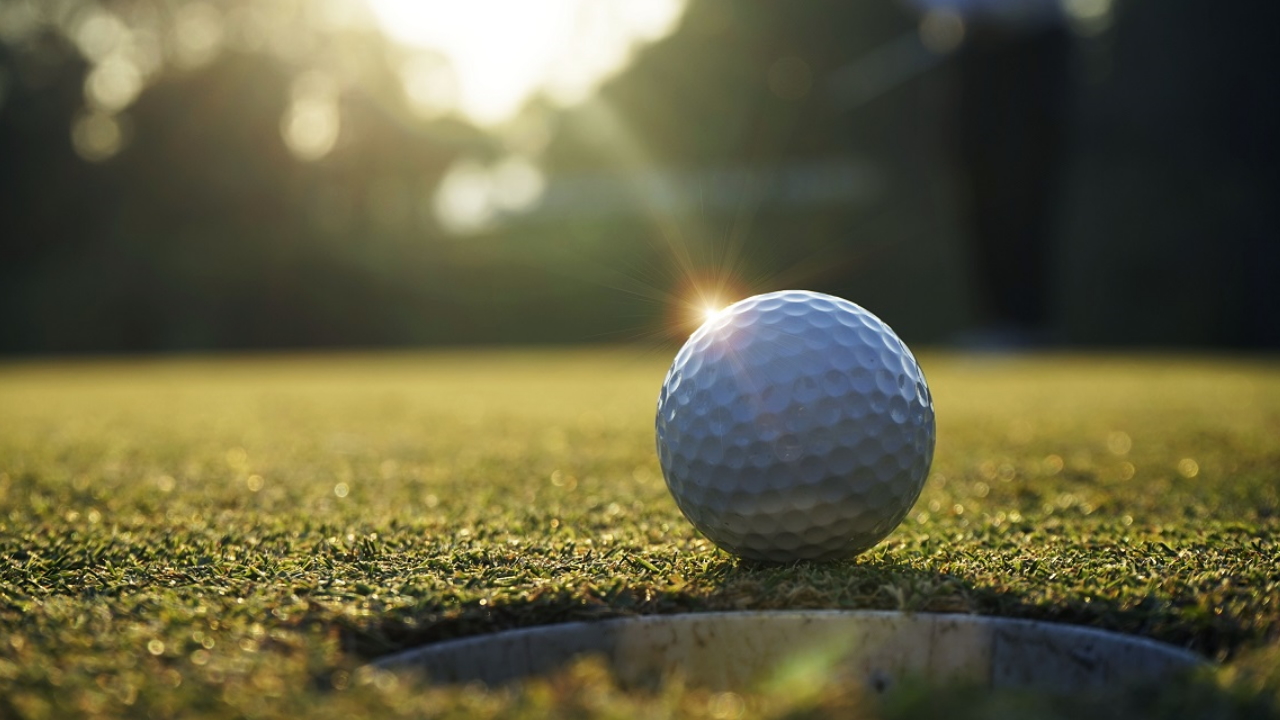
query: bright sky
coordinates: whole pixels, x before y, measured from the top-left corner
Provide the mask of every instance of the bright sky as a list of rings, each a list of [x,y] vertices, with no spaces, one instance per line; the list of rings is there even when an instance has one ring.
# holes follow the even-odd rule
[[[530,97],[542,90],[559,103],[573,103],[586,97],[606,78],[624,67],[636,45],[660,38],[673,30],[684,8],[686,0],[368,0],[377,20],[389,37],[407,46],[435,51],[444,57],[452,71],[452,104],[464,115],[478,124],[494,125],[513,117]],[[406,87],[422,87],[430,78],[405,77]],[[406,66],[411,73],[422,64]]]

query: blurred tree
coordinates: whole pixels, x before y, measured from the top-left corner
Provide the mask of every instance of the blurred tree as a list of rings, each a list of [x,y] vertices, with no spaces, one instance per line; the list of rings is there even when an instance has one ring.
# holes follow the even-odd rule
[[[952,193],[943,177],[927,66],[893,67],[916,20],[894,3],[692,1],[676,33],[646,48],[593,98],[565,110],[543,97],[507,128],[480,128],[447,114],[424,115],[405,92],[403,52],[369,27],[314,15],[333,4],[280,0],[175,3],[0,0],[0,352],[123,351],[223,348],[625,340],[687,330],[674,310],[697,282],[726,285],[722,300],[787,285],[844,293],[885,316],[911,341],[945,338],[968,321]],[[1071,338],[1088,342],[1276,344],[1274,265],[1276,91],[1266,72],[1266,24],[1250,21],[1241,1],[1207,10],[1187,0],[1133,0],[1113,8],[1111,28],[1087,36],[1081,126],[1063,207],[1062,303]],[[442,178],[464,205],[480,194],[535,189],[536,205],[458,234],[440,222]],[[890,72],[854,107],[836,90],[851,68]],[[498,160],[532,152],[546,181]],[[67,9],[110,9],[112,16],[68,14]]]

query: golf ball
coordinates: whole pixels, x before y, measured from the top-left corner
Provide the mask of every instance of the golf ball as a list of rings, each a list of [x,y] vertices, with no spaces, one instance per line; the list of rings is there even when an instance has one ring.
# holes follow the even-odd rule
[[[868,549],[889,534],[902,520],[920,494],[932,460],[935,441],[935,419],[931,395],[920,368],[908,348],[885,323],[853,302],[821,293],[791,290],[758,295],[738,302],[708,319],[681,348],[666,376],[659,394],[656,423],[657,450],[665,480],[682,513],[708,538],[727,551],[748,559],[778,562],[848,558]]]

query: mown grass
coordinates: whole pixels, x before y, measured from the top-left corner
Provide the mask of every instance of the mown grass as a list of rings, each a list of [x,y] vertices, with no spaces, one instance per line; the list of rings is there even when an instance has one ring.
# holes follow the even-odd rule
[[[0,367],[0,717],[234,717],[709,716],[833,713],[925,717],[962,708],[973,716],[1268,715],[1280,698],[1280,366],[1270,360],[1091,356],[1008,358],[923,355],[939,416],[939,443],[930,483],[906,522],[882,545],[849,563],[764,567],[742,564],[706,543],[685,522],[666,493],[653,452],[652,413],[668,354],[619,350],[551,350],[6,364]],[[966,690],[904,692],[887,703],[866,703],[843,687],[759,689],[736,696],[673,684],[654,694],[619,689],[590,661],[550,679],[508,689],[436,688],[361,667],[373,657],[417,644],[511,627],[632,614],[743,608],[894,608],[1050,619],[1142,635],[1194,649],[1225,664],[1186,686],[1094,702],[1013,696],[974,698]]]

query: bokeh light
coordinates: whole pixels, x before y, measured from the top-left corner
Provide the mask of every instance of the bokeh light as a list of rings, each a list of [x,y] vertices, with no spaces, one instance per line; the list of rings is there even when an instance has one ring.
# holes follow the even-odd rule
[[[85,79],[85,96],[91,105],[108,112],[117,112],[126,108],[137,98],[143,88],[143,79],[138,69],[126,58],[119,55],[112,55],[94,67]]]
[[[513,0],[477,0],[468,3],[410,0],[281,0],[219,3],[201,0],[172,4],[161,2],[104,3],[91,0],[66,0],[45,4],[26,0],[0,5],[0,41],[21,46],[49,29],[63,36],[86,63],[82,109],[72,128],[72,145],[81,157],[96,162],[115,156],[126,146],[127,113],[149,87],[175,71],[190,73],[206,67],[228,52],[272,56],[295,73],[278,123],[280,139],[294,158],[311,163],[334,154],[352,119],[344,118],[343,97],[356,88],[395,114],[408,110],[407,122],[429,122],[452,116],[480,129],[502,146],[502,153],[464,151],[424,195],[416,188],[391,203],[386,193],[370,193],[368,207],[378,225],[387,227],[386,218],[424,216],[429,223],[463,234],[488,228],[504,215],[536,207],[548,184],[539,166],[550,135],[545,116],[554,108],[580,102],[627,65],[637,48],[673,32],[688,0],[549,0],[535,4]],[[778,66],[773,85],[781,96],[799,98],[812,82],[808,66],[800,58],[788,58]],[[387,71],[398,81],[399,99],[387,97],[378,75]],[[7,80],[0,78],[0,102],[4,101]]]
[[[127,43],[130,33],[128,27],[117,15],[97,6],[91,6],[82,12],[73,36],[79,50],[86,59],[100,63]]]
[[[538,166],[528,159],[518,156],[510,156],[492,165],[486,165],[473,160],[464,160],[453,165],[443,179],[435,196],[435,212],[441,224],[454,233],[467,234],[487,229],[505,212],[517,212],[527,210],[536,204],[545,190],[546,180]]]
[[[432,119],[448,113],[457,105],[459,96],[458,80],[451,66],[438,53],[416,53],[402,63],[399,69],[405,96],[413,110],[424,119]]]
[[[313,161],[322,158],[332,150],[337,140],[340,127],[340,117],[338,103],[338,89],[336,83],[326,75],[316,70],[299,76],[293,83],[291,102],[281,124],[281,132],[288,147],[298,159]]]
[[[91,162],[99,162],[109,159],[117,154],[124,145],[125,137],[124,130],[119,119],[115,116],[104,112],[91,110],[80,115],[72,122],[72,141],[74,149],[80,157]]]
[[[188,68],[198,67],[211,61],[221,49],[224,31],[222,14],[212,3],[197,1],[187,3],[179,7],[175,16],[174,37],[175,42],[174,47],[176,60],[180,66]]]

